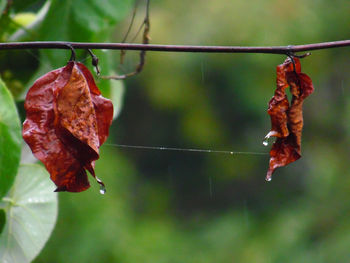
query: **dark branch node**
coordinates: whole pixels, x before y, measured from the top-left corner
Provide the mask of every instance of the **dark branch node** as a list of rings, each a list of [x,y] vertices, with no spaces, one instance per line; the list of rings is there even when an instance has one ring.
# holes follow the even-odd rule
[[[98,65],[99,60],[97,56],[93,53],[91,49],[87,49],[87,50],[89,53],[92,59],[92,65],[95,67],[97,75],[100,75],[100,71]]]

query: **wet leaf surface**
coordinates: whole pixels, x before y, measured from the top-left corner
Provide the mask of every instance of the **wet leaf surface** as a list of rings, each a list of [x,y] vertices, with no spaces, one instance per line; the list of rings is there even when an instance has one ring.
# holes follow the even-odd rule
[[[48,239],[54,227],[57,215],[57,194],[53,193],[54,187],[48,178],[48,174],[42,166],[30,164],[32,165],[21,165],[15,181],[7,195],[0,201],[0,205],[6,212],[6,222],[3,230],[0,236],[0,262],[19,262],[24,263],[31,262],[38,254]]]
[[[301,72],[301,66],[298,58],[294,58],[294,65],[291,58],[287,58],[283,64],[277,66],[277,85],[274,96],[269,103],[268,111],[267,111],[271,118],[271,131],[266,135],[265,139],[272,137],[277,137],[270,152],[270,157],[269,168],[265,180],[270,181],[273,173],[277,167],[286,166],[286,165],[297,160],[301,157],[301,140],[303,124],[303,105],[304,99],[314,91],[312,80],[305,74]],[[292,97],[291,102],[289,102],[285,91],[289,86]]]
[[[57,187],[56,191],[80,192],[90,187],[87,177],[86,169],[95,177],[94,163],[99,157],[99,148],[107,139],[113,116],[113,106],[110,100],[103,98],[90,72],[82,63],[70,62],[65,67],[49,72],[35,82],[28,92],[25,103],[27,118],[23,125],[23,137],[36,157],[43,162]],[[104,185],[97,179],[102,186]]]

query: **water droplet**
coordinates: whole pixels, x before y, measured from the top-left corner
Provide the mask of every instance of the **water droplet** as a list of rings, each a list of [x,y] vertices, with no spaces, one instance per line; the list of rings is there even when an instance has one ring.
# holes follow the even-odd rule
[[[232,155],[235,153],[231,152],[229,153]]]
[[[100,185],[100,194],[105,194],[106,193],[106,189],[104,185]]]
[[[265,137],[263,141],[263,145],[266,146],[268,146],[269,142],[268,141],[269,137]]]
[[[272,177],[266,177],[265,181],[266,180],[268,182],[270,182],[272,179]]]

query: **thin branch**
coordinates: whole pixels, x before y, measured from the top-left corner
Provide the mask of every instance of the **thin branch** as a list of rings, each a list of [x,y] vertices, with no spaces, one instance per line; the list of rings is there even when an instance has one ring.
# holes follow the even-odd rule
[[[139,0],[136,0],[134,6],[132,17],[128,28],[126,33],[121,43],[125,43],[130,33],[133,26],[136,15],[138,3],[139,3]],[[124,59],[126,52],[126,50],[121,50],[120,59],[120,64],[122,64],[124,63]],[[131,42],[133,42],[132,40]]]
[[[146,50],[141,50],[140,53],[140,59],[138,64],[133,72],[127,73],[122,75],[106,76],[101,76],[101,78],[106,79],[111,79],[118,80],[125,79],[129,77],[134,76],[138,74],[142,71],[145,64],[145,62]],[[146,0],[146,12],[145,17],[143,21],[142,26],[144,29],[143,33],[142,44],[146,45],[149,44],[150,37],[149,36],[150,27],[149,8],[150,4],[150,0]],[[123,57],[125,54],[126,50],[122,50],[121,53],[121,62],[123,61]]]
[[[135,1],[135,3],[132,15],[131,20],[126,33],[124,36],[123,41],[122,39],[121,43],[125,43],[129,35],[134,24],[134,22],[136,15],[138,5],[139,1],[140,0],[136,0],[138,1]]]
[[[76,49],[99,49],[122,50],[137,50],[165,52],[187,52],[210,53],[254,53],[277,54],[287,54],[306,51],[326,49],[350,46],[350,40],[344,40],[340,41],[326,42],[302,45],[276,46],[220,46],[204,46],[182,45],[168,45],[146,44],[115,43],[98,43],[76,42],[49,41],[27,42],[16,42],[0,43],[0,50],[21,49],[70,49],[70,46]]]

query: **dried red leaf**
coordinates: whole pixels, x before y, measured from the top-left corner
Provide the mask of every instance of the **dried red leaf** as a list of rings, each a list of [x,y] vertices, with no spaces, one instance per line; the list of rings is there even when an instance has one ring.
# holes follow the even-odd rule
[[[272,175],[276,168],[286,165],[297,160],[301,157],[301,139],[303,124],[303,117],[302,108],[304,99],[313,92],[314,88],[311,79],[305,74],[301,72],[301,66],[298,58],[294,58],[294,65],[291,59],[287,58],[283,64],[277,66],[277,86],[274,97],[270,100],[269,104],[268,113],[271,118],[271,131],[266,135],[265,140],[272,136],[277,138],[270,152],[270,159],[269,168],[267,173],[266,180],[270,181]],[[285,90],[289,85],[292,96],[291,104],[289,104]]]
[[[56,191],[80,192],[90,187],[87,177],[86,169],[95,177],[94,168],[94,163],[99,157],[99,148],[107,139],[113,115],[113,106],[110,100],[103,98],[89,71],[82,63],[70,62],[64,67],[50,72],[39,78],[29,90],[25,101],[26,119],[23,125],[23,137],[35,156],[45,165],[50,174],[50,177],[57,187]],[[97,179],[99,183],[103,185],[101,181]]]

